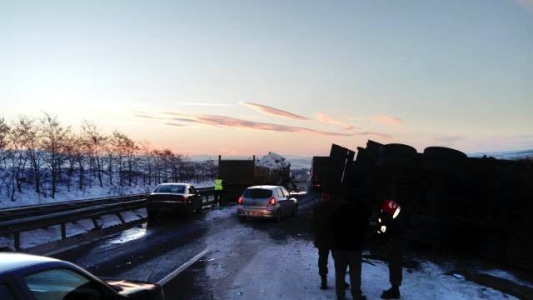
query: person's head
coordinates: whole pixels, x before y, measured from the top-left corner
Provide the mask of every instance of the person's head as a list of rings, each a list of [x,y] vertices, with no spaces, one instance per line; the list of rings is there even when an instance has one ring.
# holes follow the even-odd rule
[[[381,211],[389,215],[393,218],[396,218],[398,215],[401,209],[398,203],[392,200],[385,200],[381,208]]]

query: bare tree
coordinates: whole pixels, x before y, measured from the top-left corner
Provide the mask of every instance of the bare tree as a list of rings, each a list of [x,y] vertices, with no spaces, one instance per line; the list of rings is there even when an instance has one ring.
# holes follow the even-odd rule
[[[34,121],[24,116],[20,116],[18,120],[14,121],[10,135],[10,139],[12,149],[11,162],[11,189],[12,187],[11,196],[13,201],[15,190],[21,193],[23,183],[29,181],[26,167],[30,164],[35,185],[35,192],[39,193],[40,189],[41,169],[40,170],[41,158],[41,152],[37,150],[38,136],[38,128],[35,126]]]
[[[118,169],[119,177],[119,182],[120,186],[124,186],[124,176],[127,175],[128,179],[128,185],[131,186],[133,175],[133,168],[135,161],[135,155],[139,148],[134,141],[129,138],[124,134],[116,130],[115,130],[112,135],[110,142],[112,151],[115,156],[116,165]]]
[[[81,140],[82,138],[83,145],[87,152],[89,158],[89,162],[90,170],[93,174],[98,180],[100,187],[103,187],[104,157],[104,153],[107,146],[108,137],[101,133],[97,127],[94,123],[88,121],[84,121],[82,125]]]
[[[155,162],[154,154],[150,149],[150,147],[148,143],[142,143],[140,147],[141,148],[140,155],[141,156],[140,161],[143,177],[143,185],[147,186],[151,186],[152,184],[152,178],[154,170],[154,160]]]
[[[0,192],[5,181],[8,179],[8,169],[7,158],[11,153],[9,147],[9,138],[11,130],[10,126],[6,124],[6,123],[3,117],[0,120],[0,172],[3,176],[0,176]]]
[[[50,170],[51,187],[50,196],[54,198],[57,191],[57,183],[60,178],[62,164],[65,159],[64,153],[69,134],[70,134],[70,127],[62,127],[56,117],[45,113],[45,116],[41,120],[42,139],[41,142],[42,148],[47,154],[45,160]]]

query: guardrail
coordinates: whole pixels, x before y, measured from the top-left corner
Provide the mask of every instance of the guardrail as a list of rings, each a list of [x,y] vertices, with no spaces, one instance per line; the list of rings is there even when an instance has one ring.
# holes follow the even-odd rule
[[[146,207],[146,194],[138,194],[122,197],[72,201],[53,204],[42,205],[12,209],[0,210],[0,236],[13,236],[13,246],[16,251],[21,250],[21,245],[20,234],[23,232],[60,225],[61,239],[63,240],[67,239],[66,224],[86,219],[91,219],[95,229],[100,229],[97,221],[100,216],[114,214],[120,219],[122,225],[127,224],[126,220],[122,217],[121,213],[128,211],[132,211]],[[212,204],[212,198],[214,191],[214,187],[198,188],[198,189],[203,198],[204,205]]]

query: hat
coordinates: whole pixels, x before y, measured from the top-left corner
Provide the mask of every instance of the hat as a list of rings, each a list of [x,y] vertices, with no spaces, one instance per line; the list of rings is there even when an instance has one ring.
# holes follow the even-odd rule
[[[390,215],[394,215],[399,207],[398,203],[394,202],[396,201],[389,200],[385,200],[385,201],[382,206],[382,211]]]

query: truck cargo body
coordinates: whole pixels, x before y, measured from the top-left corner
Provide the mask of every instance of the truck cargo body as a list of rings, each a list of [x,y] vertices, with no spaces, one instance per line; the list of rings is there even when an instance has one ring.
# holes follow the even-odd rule
[[[311,173],[311,179],[310,186],[311,190],[321,192],[323,188],[326,184],[326,180],[328,177],[329,168],[328,170],[329,160],[329,156],[315,156],[312,158]]]
[[[235,203],[245,188],[254,185],[282,185],[289,172],[288,168],[286,169],[274,169],[257,165],[254,156],[253,160],[224,160],[219,157],[218,168],[218,172],[223,181],[223,188],[222,203]]]
[[[339,189],[345,189],[358,200],[368,200],[376,211],[386,199],[398,202],[402,207],[402,213],[409,213],[409,238],[414,244],[473,254],[508,263],[529,270],[533,270],[533,259],[530,254],[533,250],[533,220],[530,216],[533,206],[533,160],[502,160],[491,157],[469,157],[460,151],[446,147],[432,146],[426,148],[420,154],[412,146],[401,144],[380,144],[369,140],[366,148],[358,148],[357,158],[353,161]]]

